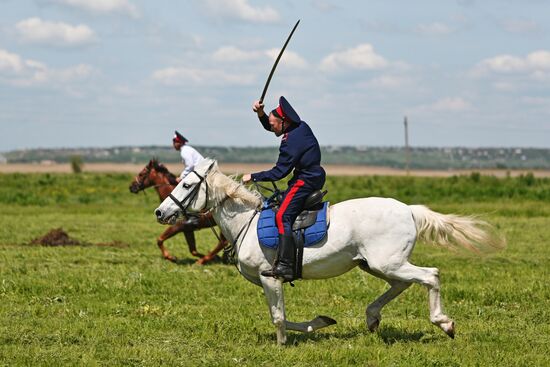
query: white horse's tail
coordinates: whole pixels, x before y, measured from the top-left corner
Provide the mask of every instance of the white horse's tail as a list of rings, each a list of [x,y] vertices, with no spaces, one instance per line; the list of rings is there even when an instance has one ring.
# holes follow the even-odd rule
[[[416,228],[418,237],[426,242],[452,248],[461,247],[477,253],[486,250],[498,250],[502,249],[506,246],[506,242],[504,238],[498,235],[492,226],[486,222],[472,217],[468,217],[449,214],[448,215],[435,212],[422,205],[410,205]]]

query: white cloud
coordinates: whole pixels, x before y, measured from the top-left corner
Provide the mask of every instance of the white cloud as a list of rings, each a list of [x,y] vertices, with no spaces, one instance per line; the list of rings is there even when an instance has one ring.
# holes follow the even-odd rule
[[[232,62],[238,62],[249,61],[257,59],[261,57],[263,53],[258,51],[245,51],[233,46],[225,46],[220,48],[213,54],[213,58],[215,61]]]
[[[503,28],[507,31],[511,33],[522,34],[527,34],[536,33],[542,31],[540,25],[536,22],[532,20],[522,19],[507,19],[500,23]]]
[[[545,107],[549,108],[550,104],[550,97],[536,97],[526,96],[521,99],[523,103],[530,105]]]
[[[332,12],[338,9],[338,7],[330,2],[325,0],[313,0],[311,3],[313,7],[322,12]]]
[[[493,83],[493,88],[496,90],[503,92],[513,92],[517,90],[519,88],[516,84],[504,81],[497,81]]]
[[[472,109],[471,104],[467,101],[460,97],[447,97],[438,100],[432,103],[427,105],[423,105],[416,107],[411,110],[412,113],[416,113],[453,112],[462,112],[467,111]]]
[[[82,24],[75,26],[60,22],[55,22],[45,21],[37,17],[33,17],[16,23],[16,29],[18,33],[23,40],[28,42],[53,45],[58,46],[78,46],[91,43],[95,40],[95,34],[93,30],[87,26]]]
[[[246,51],[233,46],[224,46],[215,51],[212,57],[215,62],[240,63],[261,59],[259,58],[269,58],[272,62],[276,59],[281,49],[276,49],[276,48],[263,51]],[[284,67],[302,69],[307,67],[308,63],[299,54],[286,49],[280,61],[280,65]]]
[[[232,73],[217,69],[207,68],[167,67],[169,68],[160,69],[153,72],[152,79],[162,84],[176,86],[191,83],[198,85],[251,85],[254,81],[254,75],[243,73]]]
[[[109,14],[118,13],[127,15],[134,18],[138,18],[140,15],[137,7],[127,0],[55,0],[56,3],[68,6],[96,14]]]
[[[210,15],[212,15],[224,18],[233,19],[257,23],[274,23],[280,21],[280,16],[278,12],[270,6],[262,7],[254,7],[248,4],[248,0],[205,0],[204,2]]]
[[[535,73],[550,70],[550,51],[542,50],[541,50],[530,53],[525,57],[521,57],[509,55],[500,55],[490,58],[482,60],[474,69],[474,74],[479,75],[490,73]]]
[[[430,24],[421,24],[415,27],[414,31],[419,34],[431,36],[442,36],[447,35],[453,32],[451,28],[445,24],[439,22],[435,22]]]
[[[550,70],[550,51],[541,50],[531,53],[527,57],[527,62],[529,66],[537,70]]]
[[[285,67],[296,68],[302,69],[308,66],[307,62],[303,58],[293,51],[286,50],[282,56],[280,61],[280,65],[284,65]],[[281,49],[271,49],[266,51],[266,55],[270,57],[274,62],[277,57]]]
[[[448,98],[444,98],[437,101],[431,105],[431,109],[435,111],[448,111],[452,112],[463,111],[470,109],[471,107],[470,103],[459,97],[450,97]]]
[[[0,49],[0,82],[4,82],[16,86],[21,86],[26,87],[38,85],[44,85],[55,86],[74,82],[87,79],[96,72],[92,66],[85,64],[80,64],[66,68],[60,69],[54,69],[41,62],[30,59],[24,59],[19,55]]]
[[[23,61],[19,55],[11,53],[5,50],[0,49],[0,72],[8,73],[6,72],[14,73],[18,73],[22,71],[24,67]]]
[[[393,75],[382,75],[371,80],[363,84],[366,87],[373,87],[387,89],[397,89],[411,84],[413,80],[409,77]]]
[[[373,46],[370,44],[361,44],[356,47],[339,52],[331,53],[322,60],[320,65],[320,69],[326,71],[335,71],[343,69],[353,69],[374,70],[383,69],[389,66],[389,62],[383,57],[375,52]]]

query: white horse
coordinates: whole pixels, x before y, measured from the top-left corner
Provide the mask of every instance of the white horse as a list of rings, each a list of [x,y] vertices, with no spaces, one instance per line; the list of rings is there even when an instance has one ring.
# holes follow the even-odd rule
[[[366,307],[366,321],[369,331],[376,331],[381,320],[381,309],[413,283],[418,283],[427,287],[429,298],[430,321],[439,327],[450,337],[454,337],[455,323],[443,311],[440,294],[439,269],[430,267],[418,267],[408,262],[417,238],[444,246],[459,246],[475,251],[486,246],[497,248],[504,246],[504,241],[490,232],[484,222],[467,217],[440,214],[420,205],[407,205],[391,198],[366,198],[349,200],[330,206],[330,224],[326,238],[315,246],[304,248],[302,279],[321,279],[339,276],[357,266],[361,269],[388,282],[391,288]],[[162,223],[172,223],[183,211],[196,212],[210,208],[225,237],[234,245],[237,256],[237,266],[241,274],[252,283],[263,287],[273,323],[277,329],[277,342],[283,345],[286,341],[286,329],[308,333],[336,322],[328,317],[319,317],[309,322],[295,323],[286,320],[282,281],[273,278],[260,276],[261,271],[270,269],[277,251],[259,246],[256,228],[258,218],[257,211],[261,205],[260,195],[220,172],[215,160],[205,159],[195,169],[194,173],[185,177],[155,211],[156,219]]]

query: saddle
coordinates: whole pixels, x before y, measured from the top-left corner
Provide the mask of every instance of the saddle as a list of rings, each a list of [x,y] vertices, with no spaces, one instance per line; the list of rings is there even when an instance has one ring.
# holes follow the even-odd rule
[[[329,217],[328,212],[329,202],[322,202],[322,200],[327,191],[316,190],[307,197],[304,206],[304,210],[299,214],[292,227],[295,241],[297,247],[307,247],[312,246],[323,240],[326,235],[329,224]],[[275,219],[276,213],[278,209],[277,202],[267,200],[263,203],[258,222],[257,229],[258,238],[261,245],[272,249],[276,249],[278,244],[278,231]]]

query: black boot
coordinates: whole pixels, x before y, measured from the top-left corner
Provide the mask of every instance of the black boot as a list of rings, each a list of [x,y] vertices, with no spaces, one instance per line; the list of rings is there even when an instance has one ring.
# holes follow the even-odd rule
[[[192,226],[195,229],[197,229],[200,223],[199,217],[197,216],[188,216],[186,221],[184,221],[184,224]]]
[[[277,258],[271,270],[263,271],[261,274],[262,276],[279,278],[286,282],[289,282],[295,279],[296,248],[292,234],[283,234],[279,236],[279,242],[277,252]]]

